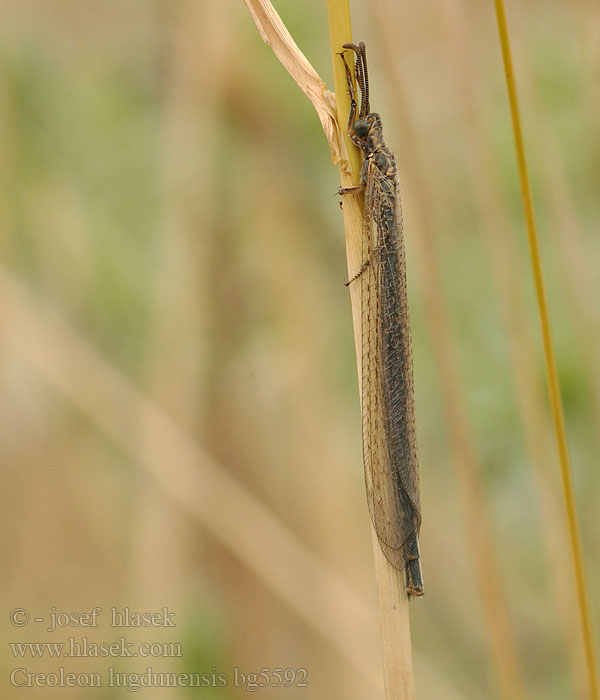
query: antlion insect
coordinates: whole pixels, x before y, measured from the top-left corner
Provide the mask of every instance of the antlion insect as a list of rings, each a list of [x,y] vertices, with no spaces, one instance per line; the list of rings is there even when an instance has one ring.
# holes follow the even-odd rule
[[[347,284],[357,280],[361,286],[362,355],[362,388],[363,451],[367,497],[371,517],[382,551],[393,567],[405,572],[407,596],[423,596],[423,584],[419,559],[418,535],[421,523],[418,468],[414,414],[414,398],[409,315],[407,303],[405,257],[396,158],[384,143],[380,115],[370,112],[368,79],[365,43],[357,45],[349,43],[342,46],[356,53],[355,75],[361,94],[360,111],[357,118],[357,103],[349,68],[343,51],[340,55],[345,66],[351,105],[347,126],[352,142],[361,149],[364,157],[359,185],[339,192],[364,191],[364,212],[362,230],[362,267]]]

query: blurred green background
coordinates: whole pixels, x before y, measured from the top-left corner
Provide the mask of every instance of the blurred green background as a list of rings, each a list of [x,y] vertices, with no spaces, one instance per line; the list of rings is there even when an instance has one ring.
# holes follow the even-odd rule
[[[261,698],[382,698],[375,584],[362,470],[359,404],[337,174],[314,110],[261,40],[242,0],[149,2],[4,0],[0,13],[0,179],[1,407],[4,697],[127,698],[132,690],[106,687],[107,670],[227,674],[227,687],[141,689],[141,698],[242,698],[248,690],[233,687],[233,670],[308,669],[307,688],[261,688]],[[382,0],[352,4],[354,33],[369,47],[372,108],[381,113],[388,143],[397,154],[402,187],[413,339],[423,518],[421,548],[427,595],[410,606],[417,698],[506,698],[506,658],[515,657],[523,698],[587,698],[552,436],[548,419],[542,358],[493,4],[452,0],[394,3]],[[510,2],[508,13],[568,430],[596,638],[600,613],[598,496],[599,490],[600,363],[599,358],[600,12],[594,3]],[[182,656],[144,658],[17,658],[9,642],[60,642],[84,636],[96,641],[179,642]],[[332,75],[325,2],[280,0],[276,6],[297,43],[329,86]],[[103,688],[16,688],[7,679],[16,666],[32,672],[101,672]],[[110,629],[109,609],[175,612],[176,628]],[[88,612],[96,605],[103,609],[99,628],[68,627],[46,632],[51,612]],[[511,638],[495,646],[494,616],[506,622]],[[9,611],[28,609],[29,625],[10,625]],[[490,580],[499,586],[500,596],[485,590]]]

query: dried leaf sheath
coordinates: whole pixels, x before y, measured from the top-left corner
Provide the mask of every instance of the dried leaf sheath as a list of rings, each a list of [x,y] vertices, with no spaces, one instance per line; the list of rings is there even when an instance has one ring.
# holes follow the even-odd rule
[[[363,232],[363,270],[358,274],[361,287],[362,341],[362,395],[363,449],[367,498],[372,521],[384,554],[394,567],[406,573],[406,590],[409,595],[422,595],[423,589],[419,560],[418,535],[421,522],[415,425],[411,346],[402,222],[396,160],[383,141],[381,120],[378,114],[368,112],[368,82],[364,45],[344,45],[357,52],[357,78],[362,94],[360,117],[356,122],[356,104],[353,93],[349,125],[352,140],[363,150],[364,160],[361,182],[365,189]]]

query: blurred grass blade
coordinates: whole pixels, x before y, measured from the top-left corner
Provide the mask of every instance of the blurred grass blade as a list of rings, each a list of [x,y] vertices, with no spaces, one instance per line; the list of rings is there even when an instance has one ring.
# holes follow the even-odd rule
[[[376,633],[369,608],[344,580],[292,533],[277,516],[208,454],[183,427],[103,357],[59,316],[43,309],[23,284],[6,269],[0,266],[0,291],[7,306],[0,327],[3,342],[11,346],[53,386],[128,454],[180,508],[198,521],[219,541],[239,558],[268,588],[345,657],[375,694],[381,684],[375,648]]]
[[[573,696],[584,684],[585,670],[574,598],[572,571],[563,564],[569,556],[568,542],[559,490],[554,485],[554,453],[546,438],[547,399],[538,381],[535,359],[537,345],[524,304],[520,271],[515,263],[520,257],[512,234],[514,224],[508,214],[506,198],[502,191],[484,121],[478,117],[482,101],[475,87],[482,78],[477,71],[482,68],[480,60],[474,60],[469,40],[477,32],[465,0],[443,0],[441,20],[450,28],[451,40],[446,46],[448,64],[453,66],[457,93],[468,127],[465,131],[466,154],[479,216],[488,251],[488,262],[493,274],[500,314],[505,329],[508,357],[527,458],[531,466],[553,586],[551,603],[537,594],[539,605],[552,606],[558,611],[562,622],[562,653],[570,659],[574,684]],[[527,93],[530,98],[536,86],[531,82]],[[523,596],[519,602],[520,608],[530,602]],[[547,636],[546,645],[552,643]]]

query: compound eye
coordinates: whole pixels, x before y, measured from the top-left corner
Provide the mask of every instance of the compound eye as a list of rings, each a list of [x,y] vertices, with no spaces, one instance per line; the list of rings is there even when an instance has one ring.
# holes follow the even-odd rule
[[[369,130],[369,126],[366,120],[361,119],[354,122],[354,130],[355,134],[361,138],[366,137]]]

